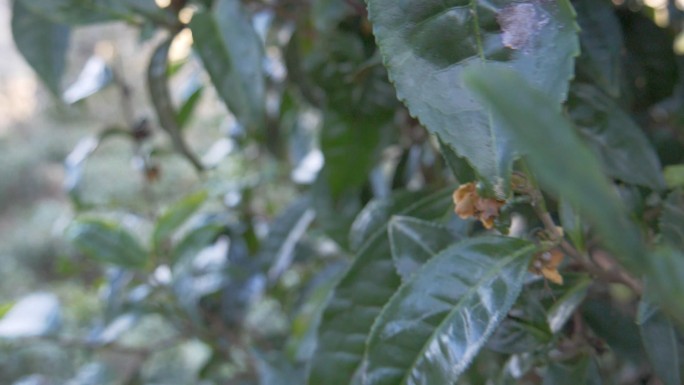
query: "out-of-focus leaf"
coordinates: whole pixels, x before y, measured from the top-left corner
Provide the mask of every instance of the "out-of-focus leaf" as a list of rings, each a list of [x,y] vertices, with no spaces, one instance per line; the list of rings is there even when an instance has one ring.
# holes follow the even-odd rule
[[[42,336],[53,332],[59,327],[61,322],[60,305],[57,297],[51,293],[34,293],[23,298],[16,303],[0,320],[0,338],[16,338]]]
[[[684,295],[684,266],[684,252],[680,249],[675,249],[668,246],[664,246],[656,249],[647,256],[650,269],[648,276],[648,281],[652,286],[662,310],[676,321],[680,327],[684,326],[684,304],[681,299]]]
[[[373,232],[357,253],[354,261],[337,286],[323,314],[319,330],[318,345],[312,362],[308,384],[315,385],[324,383],[330,385],[348,385],[361,365],[365,348],[365,342],[375,319],[391,296],[400,285],[400,278],[397,274],[392,260],[386,224]],[[407,202],[405,206],[396,206],[394,214],[410,216],[426,220],[433,220],[443,216],[451,204],[451,189],[447,189]]]
[[[132,16],[126,7],[127,3],[141,2],[154,3],[153,0],[58,0],[43,1],[17,0],[34,12],[55,22],[63,23],[73,25],[78,25],[109,21],[118,19],[123,20],[131,19]]]
[[[131,234],[119,225],[115,223],[99,219],[77,219],[67,228],[66,235],[67,239],[71,242],[84,254],[96,260],[128,268],[139,268],[144,267],[148,259],[148,253]]]
[[[664,170],[664,178],[666,183],[668,187],[673,188],[679,188],[684,187],[684,164],[674,165],[666,166]]]
[[[224,226],[214,223],[209,223],[197,227],[191,230],[180,239],[172,251],[172,263],[173,263],[197,253],[202,249],[214,242]]]
[[[369,0],[368,7],[376,38],[391,79],[396,86],[398,96],[431,132],[435,133],[460,156],[466,158],[488,185],[500,195],[507,194],[511,162],[515,152],[509,141],[510,134],[500,128],[500,120],[491,116],[484,105],[474,99],[461,83],[461,73],[468,64],[490,62],[514,69],[541,90],[556,111],[567,96],[568,84],[573,75],[574,58],[580,51],[573,11],[569,1],[535,2],[500,1],[495,3],[480,1],[450,3],[422,0],[403,2],[392,0]]]
[[[321,141],[321,147],[325,160],[324,166],[325,171],[324,175],[330,186],[331,192],[335,198],[346,190],[359,189],[368,179],[368,175],[375,164],[379,155],[380,146],[383,130],[387,131],[387,124],[392,116],[384,113],[359,119],[354,116],[345,116],[332,111],[327,111],[324,118]]]
[[[562,228],[563,228],[564,232],[573,243],[576,248],[582,252],[585,248],[585,239],[584,229],[581,216],[575,208],[563,198],[559,203],[558,211]]]
[[[404,285],[394,294],[375,322],[368,342],[365,384],[370,385],[395,384],[452,384],[469,365],[516,301],[527,273],[527,266],[536,246],[520,239],[497,237],[470,238],[453,245],[430,260]]]
[[[190,95],[181,106],[178,112],[178,118],[177,118],[179,126],[182,128],[186,126],[192,117],[192,115],[204,91],[204,87],[199,87],[194,91]]]
[[[259,385],[286,385],[303,384],[305,372],[301,368],[297,368],[293,363],[288,361],[286,357],[276,353],[270,354],[265,354],[253,352],[251,356],[255,358],[256,368],[259,378]]]
[[[666,316],[654,305],[647,300],[642,300],[639,305],[637,318],[637,322],[640,327],[640,332],[644,347],[656,374],[665,385],[677,385],[681,384],[680,364],[680,355],[676,332],[675,328]]]
[[[530,352],[549,343],[553,336],[548,326],[546,318],[546,312],[543,306],[534,296],[524,292],[491,337],[487,342],[487,347],[495,351],[510,354]]]
[[[12,34],[16,47],[49,90],[56,96],[61,95],[61,80],[65,69],[66,57],[70,36],[70,30],[68,26],[52,22],[44,17],[31,11],[26,5],[27,1],[18,0],[13,2],[11,24]]]
[[[544,187],[554,194],[566,200],[585,218],[595,226],[604,243],[626,267],[639,274],[648,268],[643,258],[646,253],[639,230],[629,219],[617,196],[601,171],[600,163],[575,134],[574,130],[546,95],[535,89],[517,74],[509,70],[491,66],[470,69],[463,77],[468,87],[492,108],[493,113],[506,123],[504,127],[520,149],[525,152],[531,168]]]
[[[542,385],[574,385],[578,384],[595,385],[602,385],[602,380],[595,362],[590,356],[584,355],[571,361],[557,362],[550,363],[545,372]]]
[[[157,250],[162,250],[166,241],[168,241],[176,230],[181,226],[199,209],[206,200],[208,196],[207,191],[201,191],[185,197],[172,205],[165,210],[157,220],[155,226],[152,237],[153,247]]]
[[[582,53],[577,60],[577,69],[580,74],[591,79],[604,90],[613,97],[618,97],[621,91],[620,86],[622,79],[622,56],[624,45],[621,27],[615,13],[613,5],[607,0],[577,0],[572,3],[577,15],[577,21],[581,29],[580,34],[580,43]]]
[[[624,314],[617,309],[608,301],[587,299],[582,305],[582,315],[584,320],[596,335],[607,344],[612,351],[620,358],[636,364],[644,362],[646,358],[639,335],[639,330],[632,315]]]
[[[115,373],[102,363],[93,362],[85,365],[80,368],[74,377],[66,382],[65,385],[98,385],[107,384],[111,381],[115,380]]]
[[[261,262],[266,264],[265,268],[268,269],[268,279],[272,282],[276,281],[290,265],[294,257],[294,251],[296,246],[315,217],[315,212],[310,208],[311,202],[308,197],[304,197],[295,201],[274,219],[271,223],[268,235],[262,246],[260,253]]]
[[[569,114],[585,141],[602,163],[605,171],[610,177],[616,178],[628,183],[633,183],[659,190],[665,187],[660,162],[656,153],[648,139],[627,113],[623,112],[620,107],[598,89],[588,84],[577,84],[572,87],[568,102]]]
[[[94,94],[105,87],[110,84],[113,78],[113,74],[108,64],[104,58],[97,56],[92,56],[86,63],[76,81],[65,90],[62,97],[65,103],[72,104],[82,100]]]
[[[670,193],[663,206],[663,211],[660,220],[660,229],[664,242],[680,249],[680,250],[684,250],[684,193],[681,191],[675,191]]]
[[[588,288],[591,283],[591,279],[587,277],[584,277],[577,282],[558,299],[548,311],[547,316],[548,322],[550,329],[553,333],[559,332],[578,307],[582,302],[586,296]]]
[[[414,218],[402,216],[393,216],[388,225],[388,233],[393,261],[398,274],[402,277],[402,281],[406,282],[414,272],[418,269],[427,261],[452,243],[459,239],[450,232],[447,227],[438,223],[425,221]]]
[[[168,58],[169,48],[174,38],[170,38],[158,45],[153,53],[148,67],[147,78],[149,93],[151,98],[161,127],[169,136],[176,150],[182,155],[194,166],[197,171],[202,171],[204,167],[201,162],[190,149],[182,135],[181,128],[177,120],[178,116],[173,105],[169,92],[167,75],[169,63]]]
[[[193,34],[195,47],[219,95],[244,127],[250,129],[257,129],[263,126],[265,110],[265,83],[263,73],[263,50],[262,43],[241,7],[241,3],[231,0],[218,0],[212,10],[195,13],[190,25]]]

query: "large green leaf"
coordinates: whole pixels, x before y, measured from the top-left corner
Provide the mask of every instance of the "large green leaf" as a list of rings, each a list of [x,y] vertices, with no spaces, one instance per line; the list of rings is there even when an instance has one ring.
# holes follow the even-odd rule
[[[68,26],[51,22],[43,16],[29,10],[22,1],[15,1],[12,10],[12,18],[11,25],[13,38],[17,48],[42,81],[55,96],[61,96],[61,79],[65,68],[66,56],[70,35],[70,30]]]
[[[670,321],[657,307],[647,300],[642,300],[639,305],[637,321],[640,327],[640,332],[644,347],[656,374],[665,385],[681,385],[680,367],[679,369],[680,357],[679,348],[677,339],[676,330]]]
[[[457,240],[457,237],[444,225],[437,223],[404,216],[394,216],[390,221],[388,225],[388,233],[393,261],[398,273],[402,278],[403,283],[409,279],[411,275],[427,261],[449,245]]]
[[[559,109],[567,94],[569,80],[573,75],[574,57],[580,52],[573,9],[568,0],[524,2],[509,0],[486,1],[480,0],[421,0],[407,1],[385,0],[368,0],[368,7],[376,38],[391,79],[395,84],[398,96],[428,129],[468,160],[489,185],[501,194],[507,191],[511,160],[515,154],[507,133],[501,130],[500,123],[487,112],[485,106],[474,99],[461,83],[461,71],[468,66],[490,61],[514,69],[545,93],[554,109]]]
[[[49,0],[45,1],[27,0],[16,0],[33,11],[55,22],[73,25],[78,25],[102,22],[116,20],[130,20],[134,17],[131,12],[131,8],[157,13],[161,15],[161,9],[154,4],[154,0]]]
[[[643,273],[647,265],[644,260],[645,250],[638,228],[630,221],[616,194],[601,171],[600,163],[576,135],[572,126],[560,113],[546,95],[535,89],[513,71],[491,66],[469,70],[464,76],[465,83],[484,101],[490,106],[495,115],[506,122],[505,129],[520,149],[527,154],[527,160],[543,186],[556,195],[565,199],[585,218],[596,227],[605,245],[623,262],[636,273]]]
[[[623,111],[620,107],[598,89],[588,84],[577,84],[572,87],[568,103],[569,114],[585,141],[601,161],[607,174],[611,177],[616,178],[628,183],[638,184],[658,190],[664,188],[665,184],[659,159],[653,147],[645,135],[628,114]]]
[[[337,286],[322,316],[319,332],[318,345],[311,366],[308,384],[348,385],[361,365],[365,348],[365,342],[375,319],[385,304],[400,285],[400,278],[396,272],[392,259],[386,224],[376,229],[359,250],[354,261]],[[428,220],[443,216],[451,204],[451,189],[446,189],[405,204],[406,206],[396,207],[395,213]]]
[[[265,104],[265,82],[263,72],[263,44],[242,8],[239,1],[231,0],[217,0],[213,10],[196,13],[190,24],[196,49],[218,93],[229,109],[243,126],[249,129],[261,128],[264,122]]]
[[[523,240],[503,237],[484,237],[469,239],[451,246],[437,255],[416,272],[412,279],[400,288],[385,307],[375,323],[368,341],[366,379],[366,385],[384,385],[453,384],[461,373],[465,370],[516,301],[521,289],[535,246]]]
[[[66,233],[66,237],[84,254],[99,261],[129,268],[140,268],[146,265],[148,257],[148,253],[131,234],[119,225],[115,223],[103,220],[91,218],[92,219],[78,219],[69,226]]]
[[[620,94],[620,84],[622,80],[622,57],[624,49],[624,45],[621,27],[613,6],[609,0],[577,0],[573,2],[573,6],[577,13],[577,21],[581,29],[580,36],[580,44],[583,52],[577,60],[577,70],[580,75],[592,80],[610,95],[617,98]]]

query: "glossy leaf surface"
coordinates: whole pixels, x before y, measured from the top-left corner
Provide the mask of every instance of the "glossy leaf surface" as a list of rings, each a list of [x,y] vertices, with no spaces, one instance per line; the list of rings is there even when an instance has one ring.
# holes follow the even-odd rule
[[[361,365],[365,349],[365,343],[373,323],[385,304],[400,285],[400,278],[395,270],[385,224],[374,231],[357,253],[354,261],[337,286],[323,314],[319,330],[318,344],[311,366],[308,384],[348,385]],[[435,219],[444,215],[451,204],[451,190],[447,189],[406,203],[406,206],[396,207],[396,214],[407,215],[423,219]]]
[[[218,0],[212,10],[195,13],[190,25],[197,51],[218,93],[229,109],[243,126],[249,129],[262,127],[264,116],[264,108],[265,85],[262,67],[263,63],[263,50],[261,41],[241,7],[240,2],[229,0]]]
[[[472,1],[452,0],[446,1],[424,0],[402,2],[393,0],[369,0],[368,7],[376,38],[391,79],[396,86],[398,98],[406,103],[410,111],[432,132],[436,134],[459,155],[465,157],[492,188],[496,187],[500,194],[508,190],[507,180],[514,151],[507,134],[500,129],[500,122],[490,116],[483,104],[473,98],[471,93],[462,86],[461,73],[467,66],[487,62],[494,62],[514,69],[545,93],[556,110],[566,97],[569,80],[573,75],[574,57],[580,52],[573,10],[568,0],[549,2],[520,2],[507,0],[487,1],[476,0]]]
[[[528,264],[535,246],[523,240],[500,237],[471,238],[446,249],[429,261],[414,275],[412,279],[400,288],[385,307],[374,325],[368,342],[366,380],[366,385],[403,384],[409,385],[426,384],[453,384],[461,373],[465,370],[516,301],[522,287]]]
[[[402,282],[406,282],[414,272],[418,269],[427,261],[449,245],[457,240],[447,227],[438,223],[420,220],[415,218],[400,216],[395,216],[390,221],[388,225],[388,232],[392,256],[397,272],[402,278]]]

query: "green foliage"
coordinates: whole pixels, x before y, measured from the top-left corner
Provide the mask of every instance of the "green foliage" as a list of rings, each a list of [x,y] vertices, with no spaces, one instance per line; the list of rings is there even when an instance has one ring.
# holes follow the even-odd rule
[[[542,0],[289,1],[173,0],[163,9],[151,1],[14,0],[11,30],[19,50],[52,94],[68,101],[61,87],[71,30],[95,23],[121,22],[140,30],[149,53],[145,82],[154,121],[129,116],[83,140],[66,160],[67,185],[76,213],[63,234],[74,247],[62,258],[80,295],[94,295],[98,286],[100,306],[74,321],[70,303],[45,292],[0,306],[0,344],[35,343],[82,352],[68,374],[53,372],[55,383],[151,384],[155,383],[360,385],[465,384],[681,384],[684,279],[683,104],[681,66],[676,66],[673,35],[682,34],[684,15],[675,6],[650,8],[636,1]],[[113,135],[129,144],[142,183],[136,204],[82,199],[86,159],[102,156],[94,151]],[[172,173],[187,160],[198,177],[160,182],[160,173]],[[206,98],[221,100],[220,119],[206,118]],[[175,48],[192,33],[192,54],[177,60]],[[113,82],[128,97],[122,75],[114,72]],[[19,327],[35,305],[36,323]],[[204,133],[220,128],[227,136],[214,140]],[[670,25],[663,26],[663,12],[669,12]],[[6,381],[22,383],[14,373]]]

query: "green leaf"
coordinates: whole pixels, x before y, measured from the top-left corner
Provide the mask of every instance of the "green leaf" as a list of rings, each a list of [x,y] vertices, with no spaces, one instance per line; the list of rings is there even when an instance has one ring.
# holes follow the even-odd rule
[[[646,360],[645,353],[639,335],[639,330],[635,322],[633,314],[626,314],[622,309],[616,308],[612,302],[607,300],[597,300],[589,298],[582,305],[582,316],[584,320],[594,333],[598,337],[608,345],[618,358],[629,361],[636,364],[640,364]]]
[[[263,61],[263,44],[243,10],[239,1],[229,0],[217,0],[213,10],[195,13],[190,25],[193,35],[195,47],[219,95],[240,123],[247,129],[261,128],[264,124],[265,104],[265,82],[262,69]]]
[[[660,229],[662,236],[664,242],[680,249],[680,250],[684,250],[684,192],[680,191],[675,191],[669,194],[663,206],[663,210],[660,220]]]
[[[588,277],[583,277],[568,290],[564,293],[562,297],[557,300],[548,311],[547,317],[550,330],[554,333],[561,331],[566,322],[573,314],[586,297],[588,288],[593,281]]]
[[[197,105],[204,91],[204,87],[200,86],[189,96],[181,106],[178,112],[178,118],[177,116],[178,123],[181,128],[184,128],[190,120]]]
[[[157,46],[152,55],[147,72],[147,77],[149,93],[153,103],[161,128],[168,134],[175,149],[189,161],[197,171],[202,171],[204,167],[191,150],[184,139],[181,132],[181,127],[177,119],[178,116],[173,105],[169,92],[167,75],[169,66],[168,59],[168,54],[173,38],[173,36]]]
[[[567,97],[568,83],[573,76],[574,58],[580,51],[573,9],[568,0],[530,2],[506,1],[490,2],[481,0],[463,1],[416,0],[412,1],[380,0],[368,0],[368,6],[375,36],[391,79],[396,86],[398,98],[406,103],[412,115],[416,116],[430,131],[436,134],[459,155],[467,159],[491,189],[495,188],[499,196],[507,193],[511,162],[516,152],[509,142],[509,135],[500,128],[501,121],[491,117],[483,104],[473,99],[461,82],[461,73],[466,66],[489,62],[514,69],[542,90],[555,111]]]
[[[602,381],[596,364],[592,358],[586,354],[570,361],[557,362],[553,362],[548,366],[544,375],[543,385],[575,385],[579,384],[590,385],[601,385]]]
[[[318,345],[313,359],[308,383],[312,385],[324,384],[329,385],[348,385],[361,365],[365,348],[365,342],[375,319],[385,304],[400,285],[400,278],[394,269],[386,224],[374,231],[357,253],[354,261],[338,284],[322,316],[319,331]],[[427,220],[442,217],[450,206],[452,189],[445,189],[409,202],[405,206],[397,207],[395,213]]]
[[[173,233],[193,215],[207,199],[208,195],[206,191],[201,191],[185,197],[181,200],[168,207],[160,216],[157,220],[154,229],[152,239],[154,249],[158,251],[163,249],[167,241],[172,237]]]
[[[684,164],[679,164],[675,165],[671,165],[664,168],[664,178],[666,183],[668,187],[673,188],[679,188],[684,187]]]
[[[268,270],[268,279],[272,282],[276,281],[291,264],[294,257],[294,251],[297,244],[302,238],[315,217],[315,212],[311,207],[311,202],[309,197],[303,197],[294,202],[284,210],[271,222],[268,235],[263,243],[260,252],[260,256],[261,262],[265,264],[264,268]]]
[[[67,239],[71,242],[84,254],[96,260],[128,268],[139,268],[144,267],[148,259],[148,253],[131,234],[117,224],[112,222],[94,218],[92,219],[77,219],[67,228],[66,235]]]
[[[672,317],[676,321],[680,327],[684,327],[684,304],[681,299],[684,295],[684,258],[684,252],[680,249],[674,249],[667,246],[657,248],[657,249],[648,255],[649,268],[648,281],[657,295],[658,302],[661,306],[662,310]]]
[[[491,107],[495,115],[506,122],[506,132],[526,155],[530,166],[544,187],[576,208],[580,214],[595,226],[605,245],[632,271],[640,273],[647,267],[643,257],[646,253],[639,230],[628,218],[624,209],[614,191],[600,170],[600,164],[590,151],[578,138],[569,122],[561,116],[554,103],[544,94],[535,89],[513,71],[491,66],[470,69],[464,76],[464,83]]]
[[[676,332],[675,328],[666,316],[656,307],[652,303],[642,300],[639,304],[637,319],[640,328],[640,332],[644,347],[656,374],[665,385],[680,385],[679,349]]]
[[[579,251],[585,251],[585,240],[584,227],[582,223],[582,218],[574,207],[564,199],[559,202],[558,212],[560,219],[561,225],[565,233]]]
[[[333,196],[338,197],[343,191],[361,187],[366,182],[371,171],[378,159],[380,154],[383,131],[387,131],[387,124],[391,119],[391,115],[382,113],[359,120],[352,116],[340,115],[329,109],[325,114],[321,136],[321,149],[325,158],[325,174]]]
[[[568,103],[569,114],[585,141],[600,160],[606,173],[611,177],[619,179],[625,182],[645,186],[657,190],[663,189],[665,185],[658,157],[653,147],[646,136],[634,122],[631,117],[607,96],[595,87],[585,84],[576,84],[572,87]]]
[[[540,348],[551,342],[553,335],[548,325],[546,315],[546,311],[538,299],[536,293],[524,291],[508,314],[487,342],[487,348],[498,352],[510,354],[530,352]]]
[[[181,239],[173,250],[171,256],[172,263],[177,262],[181,262],[193,257],[203,249],[214,243],[218,235],[224,228],[224,226],[217,223],[209,223],[200,226],[190,231]]]
[[[453,384],[462,372],[466,369],[516,301],[527,273],[527,268],[535,246],[523,240],[503,237],[484,237],[469,239],[451,246],[426,263],[389,301],[376,321],[368,341],[366,380],[365,385],[402,384],[410,385],[425,384]]]
[[[476,174],[472,167],[468,164],[467,160],[457,155],[452,148],[441,140],[438,135],[438,139],[440,144],[440,151],[458,183],[462,184],[476,180]]]
[[[618,97],[620,93],[620,84],[622,80],[622,57],[624,45],[621,27],[613,6],[609,0],[577,0],[573,2],[573,6],[577,13],[577,21],[581,29],[580,36],[581,54],[577,60],[577,70],[579,74],[590,79],[613,97]]]
[[[388,225],[388,233],[390,244],[392,258],[396,269],[398,273],[402,278],[402,282],[406,282],[415,271],[436,254],[457,240],[447,227],[438,223],[420,220],[413,217],[393,216]]]
[[[130,17],[125,6],[126,1],[116,0],[52,0],[46,1],[24,0],[16,0],[32,11],[54,22],[73,25],[77,25],[110,21],[116,19],[126,19]]]
[[[24,5],[25,1],[14,1],[11,21],[12,35],[17,48],[45,85],[57,97],[61,97],[61,80],[65,69],[66,57],[70,36],[70,30],[68,26],[51,22],[43,16],[33,12]]]

